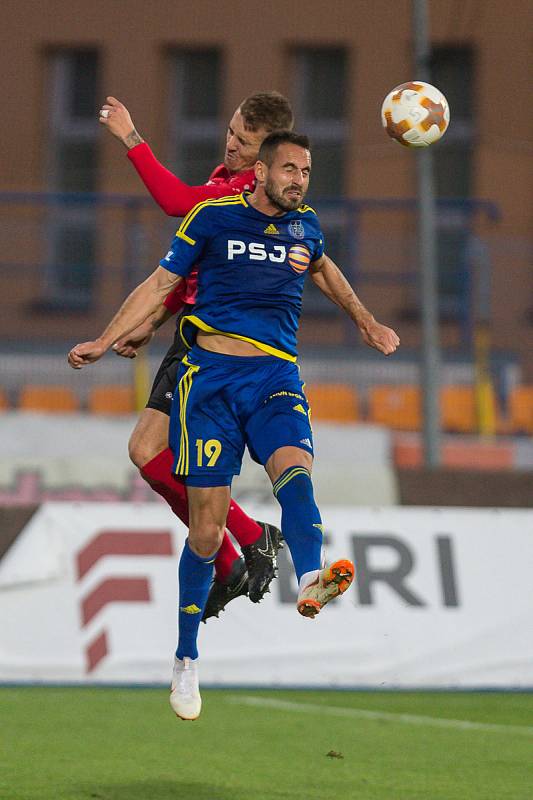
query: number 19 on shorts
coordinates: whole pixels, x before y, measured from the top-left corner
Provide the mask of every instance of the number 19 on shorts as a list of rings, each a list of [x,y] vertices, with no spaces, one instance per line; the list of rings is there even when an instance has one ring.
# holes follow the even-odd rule
[[[220,441],[215,439],[210,439],[204,442],[204,439],[196,439],[197,457],[197,466],[201,467],[205,466],[210,467],[214,467],[221,453],[222,446]]]

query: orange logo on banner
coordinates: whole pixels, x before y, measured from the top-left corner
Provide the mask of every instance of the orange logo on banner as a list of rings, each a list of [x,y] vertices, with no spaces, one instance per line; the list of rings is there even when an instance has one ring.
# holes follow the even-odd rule
[[[310,252],[307,247],[300,245],[294,245],[289,249],[288,258],[289,263],[294,271],[299,274],[303,273],[309,267],[310,261]]]

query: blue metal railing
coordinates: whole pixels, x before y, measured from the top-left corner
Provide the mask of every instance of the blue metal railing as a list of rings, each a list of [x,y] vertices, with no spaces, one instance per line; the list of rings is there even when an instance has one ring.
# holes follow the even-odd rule
[[[175,223],[165,216],[150,197],[93,193],[10,192],[0,192],[0,285],[10,275],[15,278],[26,270],[35,275],[37,294],[55,296],[75,310],[77,292],[86,304],[97,303],[99,285],[110,272],[119,277],[121,295],[127,292],[154,267],[172,235]],[[321,216],[329,252],[339,262],[355,286],[405,287],[411,292],[409,301],[416,310],[418,274],[415,246],[417,202],[415,198],[384,198],[334,199],[310,200]],[[476,228],[478,220],[491,225],[500,219],[499,206],[487,200],[446,198],[438,201],[437,206],[441,254],[442,298],[461,327],[463,341],[470,342],[477,304],[475,272],[481,270],[484,276],[480,282],[485,288],[490,281],[490,263],[479,256],[482,252]],[[308,310],[326,314],[329,307],[310,289]],[[71,252],[76,240],[76,231],[83,232],[87,246],[81,257]],[[27,252],[37,252],[38,258],[27,258]],[[69,275],[72,279],[70,287],[64,284]],[[84,282],[83,278],[89,271],[92,277]],[[446,253],[452,263],[444,264]]]

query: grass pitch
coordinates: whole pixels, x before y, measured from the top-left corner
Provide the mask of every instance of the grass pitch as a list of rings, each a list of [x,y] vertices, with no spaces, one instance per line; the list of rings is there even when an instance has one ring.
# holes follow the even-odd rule
[[[280,691],[203,691],[204,709],[200,719],[192,724],[177,720],[168,706],[168,692],[160,689],[4,688],[0,690],[0,799],[7,800],[285,800],[533,800],[533,694],[300,692]]]

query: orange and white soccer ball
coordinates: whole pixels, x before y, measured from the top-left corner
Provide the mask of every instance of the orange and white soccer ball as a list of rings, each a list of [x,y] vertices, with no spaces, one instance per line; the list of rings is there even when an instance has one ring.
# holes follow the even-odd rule
[[[445,132],[449,124],[450,116],[448,103],[444,95],[435,87],[428,83],[420,81],[412,81],[398,86],[389,93],[383,103],[381,111],[382,123],[388,135],[403,145],[409,147],[425,147],[439,140]]]

